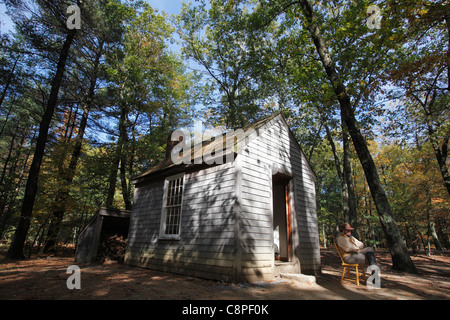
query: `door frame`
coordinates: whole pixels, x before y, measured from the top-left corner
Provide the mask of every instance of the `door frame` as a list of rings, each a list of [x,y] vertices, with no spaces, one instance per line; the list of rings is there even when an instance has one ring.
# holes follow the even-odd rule
[[[283,247],[283,250],[287,251],[286,256],[280,256],[280,261],[285,262],[289,262],[293,261],[293,242],[292,231],[293,223],[292,219],[293,195],[293,179],[292,175],[280,172],[271,175],[271,208],[272,230],[274,229],[276,223],[275,220],[275,215],[281,213],[276,213],[274,209],[274,203],[275,199],[274,188],[276,186],[283,186],[283,201],[285,205],[284,212],[284,220],[286,224],[285,232],[286,238],[286,243]],[[272,231],[272,242],[275,246],[274,236]],[[277,200],[281,200],[281,195],[277,195],[280,199]],[[280,247],[279,249],[281,253],[281,245],[279,242]],[[279,230],[280,235],[281,237],[281,233]],[[275,261],[275,254],[274,259]]]

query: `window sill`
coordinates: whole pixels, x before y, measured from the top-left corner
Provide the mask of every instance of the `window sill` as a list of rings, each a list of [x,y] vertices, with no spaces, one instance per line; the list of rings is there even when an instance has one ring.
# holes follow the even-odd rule
[[[182,238],[178,235],[174,236],[176,235],[171,236],[165,235],[163,235],[158,237],[158,242],[159,240],[164,241],[180,241],[181,239]]]

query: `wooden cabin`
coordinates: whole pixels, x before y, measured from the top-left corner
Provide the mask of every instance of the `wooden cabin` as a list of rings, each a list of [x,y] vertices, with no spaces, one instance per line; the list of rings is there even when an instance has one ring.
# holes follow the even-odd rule
[[[308,161],[282,115],[278,112],[243,129],[245,137],[240,140],[233,138],[233,149],[227,148],[221,155],[226,161],[210,164],[198,161],[176,164],[169,158],[133,179],[135,187],[125,262],[132,265],[163,271],[225,281],[253,281],[270,279],[281,272],[311,274],[320,273],[320,253],[315,191],[315,175]],[[226,145],[220,137],[213,140],[216,144],[215,152]],[[206,141],[200,146],[203,151],[214,142]],[[194,150],[190,156],[196,157]]]

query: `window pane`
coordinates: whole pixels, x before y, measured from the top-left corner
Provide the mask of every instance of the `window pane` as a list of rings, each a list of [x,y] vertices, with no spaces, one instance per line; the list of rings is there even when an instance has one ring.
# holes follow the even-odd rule
[[[167,195],[166,208],[166,227],[164,231],[166,235],[176,235],[180,233],[181,217],[182,191],[183,189],[183,177],[179,177],[168,181]]]

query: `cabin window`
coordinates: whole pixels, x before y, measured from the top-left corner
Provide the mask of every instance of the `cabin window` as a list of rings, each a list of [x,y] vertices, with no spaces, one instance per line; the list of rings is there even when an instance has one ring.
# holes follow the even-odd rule
[[[165,180],[164,189],[163,207],[162,212],[160,233],[160,237],[167,238],[179,238],[181,226],[181,220],[182,204],[183,192],[184,174],[180,174],[175,176],[170,177]]]

